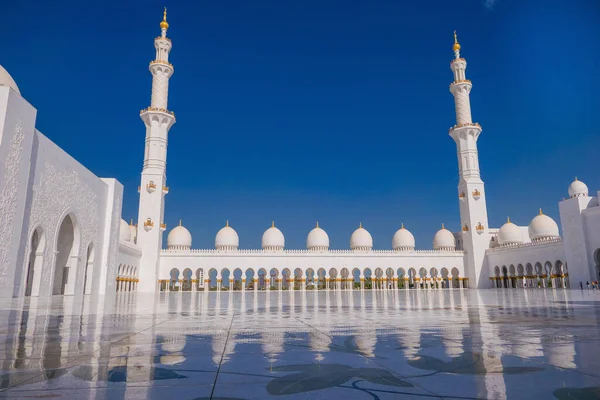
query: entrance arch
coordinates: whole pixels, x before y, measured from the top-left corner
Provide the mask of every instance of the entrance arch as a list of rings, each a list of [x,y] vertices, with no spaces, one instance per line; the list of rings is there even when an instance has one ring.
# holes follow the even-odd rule
[[[56,255],[54,266],[54,276],[52,290],[52,295],[70,295],[74,294],[76,272],[77,268],[79,245],[79,231],[73,214],[68,214],[63,219],[59,228],[55,247]]]

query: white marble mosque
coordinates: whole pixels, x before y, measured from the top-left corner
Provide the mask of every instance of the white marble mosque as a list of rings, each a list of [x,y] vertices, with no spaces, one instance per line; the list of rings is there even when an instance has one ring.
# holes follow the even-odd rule
[[[570,288],[598,278],[600,271],[600,209],[597,196],[592,196],[583,181],[575,179],[568,188],[568,198],[559,202],[561,233],[558,224],[540,210],[526,228],[508,221],[499,229],[488,227],[486,193],[479,169],[477,142],[483,129],[471,117],[470,94],[472,84],[466,74],[467,60],[460,55],[461,48],[455,35],[450,69],[452,73],[450,91],[454,98],[457,122],[447,132],[456,144],[459,176],[457,193],[461,225],[452,232],[443,226],[437,231],[432,227],[433,245],[417,248],[413,235],[403,226],[392,236],[389,250],[373,250],[373,238],[362,224],[350,235],[349,249],[330,249],[328,233],[318,224],[307,234],[306,249],[286,249],[284,233],[273,223],[262,235],[262,249],[240,249],[238,233],[227,223],[216,234],[214,248],[193,248],[191,233],[181,224],[170,230],[163,249],[164,215],[167,195],[166,164],[168,133],[175,122],[175,114],[168,109],[169,80],[175,69],[168,59],[173,45],[167,34],[169,26],[165,10],[158,37],[154,39],[155,58],[148,66],[153,79],[150,106],[139,113],[146,129],[144,160],[139,191],[138,223],[123,221],[121,214],[123,186],[114,179],[97,177],[36,129],[37,110],[29,103],[7,71],[0,67],[0,292],[3,297],[49,297],[53,295],[101,295],[118,292],[154,293],[168,291],[354,290],[380,290],[486,288]]]
[[[448,132],[457,145],[459,179],[457,192],[461,223],[456,232],[432,227],[433,245],[418,250],[413,235],[403,226],[392,236],[389,250],[373,250],[373,239],[362,223],[350,236],[350,249],[330,249],[327,231],[317,224],[307,235],[306,249],[286,249],[284,235],[273,222],[262,235],[262,249],[239,249],[239,237],[229,222],[216,233],[214,249],[193,248],[191,233],[181,224],[170,230],[163,248],[165,198],[169,191],[165,178],[167,138],[176,116],[168,109],[171,40],[167,36],[168,26],[166,8],[155,43],[156,57],[149,67],[153,79],[151,105],[139,113],[147,129],[137,223],[122,220],[123,186],[114,179],[97,177],[36,129],[36,111],[5,69],[0,66],[0,398],[149,399],[339,399],[600,399],[600,291],[586,288],[600,273],[600,193],[591,197],[585,183],[575,179],[568,188],[568,198],[559,202],[560,226],[540,210],[527,227],[508,222],[498,229],[488,227],[485,189],[479,171],[477,143],[482,127],[472,121],[465,61],[455,34],[450,91],[454,97],[457,122]]]

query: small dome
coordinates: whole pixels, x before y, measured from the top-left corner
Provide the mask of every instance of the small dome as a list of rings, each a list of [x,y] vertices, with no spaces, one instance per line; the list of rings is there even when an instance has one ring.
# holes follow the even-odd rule
[[[180,220],[180,224],[169,232],[167,239],[167,247],[170,249],[190,249],[192,242],[192,237],[190,233],[186,228],[182,226]]]
[[[6,86],[12,89],[18,93],[20,96],[20,91],[16,83],[9,73],[0,64],[0,86]]]
[[[215,245],[216,249],[221,250],[237,250],[239,246],[239,238],[237,233],[234,229],[230,227],[227,220],[226,226],[220,229],[217,234],[215,240]]]
[[[499,245],[504,246],[514,244],[519,244],[524,242],[523,235],[520,228],[508,219],[506,223],[500,228],[497,234],[498,242]]]
[[[352,250],[370,251],[373,246],[373,240],[371,234],[367,230],[363,228],[361,223],[358,229],[353,232],[350,239],[350,246]]]
[[[433,241],[433,248],[436,250],[455,250],[456,245],[454,236],[449,230],[445,229],[444,224],[442,224],[442,228],[435,234]]]
[[[119,240],[122,241],[130,242],[131,240],[131,233],[129,227],[129,226],[125,220],[121,219],[120,225],[120,229]]]
[[[539,213],[540,214],[533,218],[528,228],[528,232],[531,240],[536,241],[560,237],[558,227],[555,221],[551,218],[543,214],[541,208]]]
[[[262,237],[262,248],[266,250],[284,250],[285,241],[283,233],[279,229],[275,227],[274,222],[273,222],[271,227],[265,231]]]
[[[133,223],[133,219],[132,219],[129,225],[129,228],[131,236],[131,241],[135,243],[137,243],[137,226]]]
[[[588,196],[588,188],[586,184],[581,181],[579,181],[576,176],[576,178],[571,184],[568,189],[569,197],[571,198],[575,197]]]
[[[329,246],[329,238],[327,233],[323,229],[319,227],[318,223],[317,221],[316,227],[312,229],[309,233],[307,237],[307,249],[315,251],[321,251],[328,250]]]
[[[394,235],[392,241],[392,248],[395,250],[401,251],[414,250],[415,246],[415,241],[414,237],[410,231],[404,228],[403,223],[402,226]]]

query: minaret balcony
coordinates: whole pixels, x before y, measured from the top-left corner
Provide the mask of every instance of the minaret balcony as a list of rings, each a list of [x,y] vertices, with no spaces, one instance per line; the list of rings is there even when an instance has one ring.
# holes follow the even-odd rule
[[[467,226],[466,223],[464,227],[463,225],[462,231],[464,232],[468,232],[469,230],[468,224]]]
[[[166,114],[174,117],[175,116],[174,112],[161,108],[147,107],[149,108],[143,109],[140,111],[140,115],[142,115],[151,112],[157,112]]]
[[[172,69],[174,69],[173,65],[171,63],[161,60],[154,60],[150,62],[150,65],[158,64],[167,66],[171,68]]]
[[[462,191],[459,195],[459,200],[464,200],[466,198],[466,194],[463,192]]]
[[[161,223],[160,226],[160,231],[164,231],[168,228],[167,227],[166,223]]]
[[[455,125],[449,129],[449,132],[453,132],[452,131],[460,128],[469,127],[477,128],[480,130],[482,129],[481,125],[478,123],[462,123],[464,124],[459,124]]]
[[[473,83],[469,80],[465,79],[463,80],[461,80],[455,81],[450,84],[450,88],[451,88],[456,85],[463,84],[471,84]]]
[[[152,218],[147,218],[147,219],[144,223],[144,230],[148,231],[147,232],[153,229],[154,226],[154,222],[150,219]]]
[[[162,190],[162,194],[168,194],[169,192],[169,187],[163,186]]]
[[[472,195],[475,200],[479,200],[480,196],[481,198],[481,194],[476,188],[472,193]]]
[[[156,185],[153,181],[150,181],[146,186],[146,191],[147,189],[148,193],[153,193],[156,189],[157,186]]]

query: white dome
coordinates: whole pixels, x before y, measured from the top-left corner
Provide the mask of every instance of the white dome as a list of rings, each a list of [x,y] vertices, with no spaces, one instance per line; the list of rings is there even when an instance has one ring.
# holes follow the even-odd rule
[[[129,227],[130,232],[131,236],[131,241],[135,243],[137,243],[137,226],[133,224],[133,220],[131,220]]]
[[[319,251],[328,250],[329,246],[329,239],[328,235],[324,230],[320,228],[317,221],[316,227],[310,231],[307,237],[307,248],[310,250]]]
[[[129,226],[125,220],[121,219],[120,224],[120,229],[119,240],[122,241],[127,241],[127,242],[131,241],[131,233],[129,227]]]
[[[363,228],[361,223],[358,229],[353,232],[350,239],[350,246],[352,250],[360,250],[367,251],[371,250],[373,246],[373,242],[371,234],[367,230]]]
[[[12,89],[18,93],[20,95],[20,91],[16,83],[9,73],[0,65],[0,86],[6,86]]]
[[[551,218],[543,214],[541,208],[539,215],[533,218],[528,228],[528,232],[531,240],[536,241],[553,238],[559,237],[559,230],[557,225],[555,221]]]
[[[192,237],[190,233],[186,228],[182,226],[180,220],[180,225],[172,229],[169,233],[167,239],[167,247],[170,249],[190,249],[192,242]]]
[[[520,228],[508,219],[506,223],[500,228],[497,234],[498,242],[499,245],[504,246],[514,244],[524,243],[523,235]]]
[[[433,241],[433,248],[436,250],[454,250],[456,245],[455,244],[455,239],[453,234],[449,230],[445,229],[444,225],[442,223],[442,227],[435,235]]]
[[[403,223],[402,226],[394,235],[392,241],[392,249],[400,251],[413,250],[415,247],[415,241],[414,237],[410,231],[404,228]]]
[[[586,184],[576,178],[575,179],[571,184],[568,189],[569,197],[571,198],[575,197],[588,196],[588,188]]]
[[[237,250],[239,246],[239,238],[237,233],[234,229],[229,226],[228,221],[225,227],[221,228],[218,232],[215,239],[215,245],[216,249],[221,250]]]
[[[266,250],[283,250],[285,243],[284,235],[279,229],[275,227],[274,222],[273,222],[271,227],[265,231],[262,237],[262,248]]]

